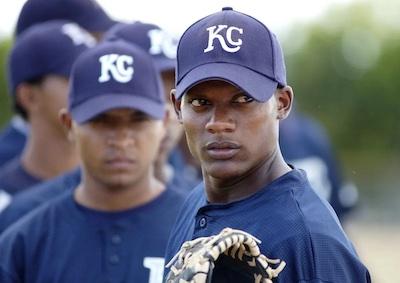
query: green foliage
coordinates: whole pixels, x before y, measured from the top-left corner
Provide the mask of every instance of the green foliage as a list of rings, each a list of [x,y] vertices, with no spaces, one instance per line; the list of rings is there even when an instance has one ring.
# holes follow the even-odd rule
[[[4,125],[11,115],[12,109],[8,93],[7,84],[6,66],[7,58],[11,43],[11,40],[2,40],[0,43],[0,128]]]
[[[364,180],[376,177],[388,168],[377,168],[378,164],[387,164],[392,160],[400,160],[400,131],[399,120],[400,99],[399,95],[400,83],[398,76],[400,69],[400,30],[383,24],[375,20],[373,8],[364,3],[335,9],[323,19],[307,26],[297,27],[291,31],[284,42],[285,51],[289,50],[286,57],[289,84],[294,88],[296,102],[299,108],[320,120],[327,128],[337,149],[350,172],[356,168],[361,168],[363,172],[359,178]]]

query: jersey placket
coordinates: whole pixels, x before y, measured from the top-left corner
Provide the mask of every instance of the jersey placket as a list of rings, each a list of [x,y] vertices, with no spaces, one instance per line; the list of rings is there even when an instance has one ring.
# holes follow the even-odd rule
[[[105,251],[106,273],[110,283],[122,282],[124,274],[124,265],[127,263],[124,263],[123,240],[124,242],[123,232],[122,228],[118,226],[112,226],[111,228],[104,231],[105,241],[105,247],[106,247]]]

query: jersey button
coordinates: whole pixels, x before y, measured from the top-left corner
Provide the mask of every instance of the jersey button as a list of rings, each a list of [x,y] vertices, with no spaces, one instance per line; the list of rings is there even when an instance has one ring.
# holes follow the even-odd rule
[[[119,256],[115,254],[113,256],[112,254],[109,258],[110,263],[116,265],[114,264],[118,264],[120,260]]]
[[[202,217],[199,222],[199,226],[202,228],[204,228],[207,224],[207,219],[204,217]]]
[[[111,242],[116,245],[120,244],[122,240],[120,236],[121,235],[113,235],[111,239]]]

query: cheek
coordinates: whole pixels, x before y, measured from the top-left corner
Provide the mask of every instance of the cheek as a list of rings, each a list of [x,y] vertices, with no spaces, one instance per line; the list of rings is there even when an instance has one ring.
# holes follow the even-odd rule
[[[103,141],[102,137],[94,133],[88,131],[84,133],[79,133],[76,138],[76,142],[81,158],[82,156],[82,160],[86,165],[91,163],[95,164],[101,157],[105,147]]]
[[[186,139],[188,147],[193,156],[197,156],[200,154],[201,148],[201,143],[202,139],[201,137],[205,130],[205,125],[200,117],[196,118],[192,117],[188,118],[190,117],[184,115],[182,120],[183,122],[183,129],[186,136]]]
[[[263,151],[269,152],[275,149],[277,143],[278,131],[278,123],[276,119],[272,119],[266,115],[257,115],[252,121],[241,126],[243,128],[242,137],[255,137],[253,138],[245,138],[244,141],[246,141],[251,145],[248,146],[249,150],[254,151],[262,150]]]
[[[68,93],[69,88],[68,83],[68,81],[64,80],[54,80],[50,81],[44,85],[44,89],[47,97],[45,98],[52,101],[53,105],[64,107],[67,105]]]

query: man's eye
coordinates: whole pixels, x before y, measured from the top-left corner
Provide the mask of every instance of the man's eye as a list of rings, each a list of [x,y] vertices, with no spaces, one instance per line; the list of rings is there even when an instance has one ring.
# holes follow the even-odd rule
[[[190,102],[192,106],[198,107],[203,106],[209,104],[207,100],[205,99],[192,99]]]
[[[246,95],[242,95],[238,97],[237,97],[234,102],[237,103],[249,103],[255,100],[251,97]]]

